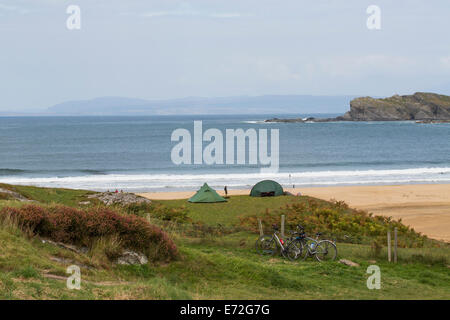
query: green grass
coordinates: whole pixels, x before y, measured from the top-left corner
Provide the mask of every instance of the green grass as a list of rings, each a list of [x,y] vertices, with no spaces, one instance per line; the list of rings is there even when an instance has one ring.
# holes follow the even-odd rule
[[[293,263],[279,257],[269,257],[261,256],[252,250],[254,234],[240,233],[214,239],[179,239],[178,243],[183,259],[169,264],[150,264],[142,266],[117,266],[102,270],[97,266],[90,270],[82,267],[82,287],[80,291],[66,289],[64,281],[44,278],[42,270],[58,275],[64,276],[66,266],[52,261],[49,257],[62,255],[75,260],[74,264],[86,264],[86,257],[71,253],[67,253],[60,249],[0,231],[0,240],[10,245],[0,254],[0,298],[5,299],[168,299],[448,299],[450,295],[450,274],[447,266],[441,264],[427,265],[420,263],[402,263],[395,265],[382,260],[370,261],[373,257],[367,256],[362,246],[347,244],[339,245],[340,255],[359,263],[361,267],[355,268],[336,263],[320,263],[310,260],[299,263]],[[382,290],[369,290],[366,286],[367,275],[365,270],[372,262],[381,267]],[[245,246],[239,245],[244,238]]]
[[[450,250],[448,244],[439,248],[399,249],[399,264],[386,262],[386,248],[375,254],[370,246],[353,244],[338,243],[339,258],[344,258],[359,263],[361,267],[350,267],[337,262],[321,263],[311,260],[294,263],[278,257],[260,256],[253,248],[257,235],[249,232],[238,231],[222,236],[213,235],[189,236],[177,229],[169,230],[181,253],[181,259],[168,264],[151,263],[141,266],[118,266],[105,263],[93,254],[78,254],[44,243],[38,238],[31,238],[12,223],[2,223],[0,227],[0,299],[450,299]],[[160,201],[163,205],[175,207],[185,205],[190,211],[190,218],[212,225],[222,224],[232,226],[238,224],[240,215],[251,215],[270,210],[275,210],[295,201],[306,201],[302,197],[251,198],[246,196],[230,197],[229,203],[205,204],[190,204],[184,200]],[[87,195],[87,191],[9,186],[29,198],[46,204],[54,202],[75,206]],[[68,290],[64,280],[50,279],[45,274],[67,277],[66,269],[69,264],[80,264],[82,279],[81,290]],[[367,267],[373,263],[381,268],[381,290],[370,290],[366,287]],[[15,201],[0,200],[0,206],[22,204]]]
[[[185,206],[190,212],[189,216],[195,221],[199,221],[213,225],[219,224],[226,225],[231,225],[238,224],[240,216],[252,215],[261,213],[268,209],[269,210],[275,210],[290,204],[297,202],[303,202],[310,197],[281,196],[279,197],[265,197],[261,198],[242,195],[240,196],[233,196],[228,199],[228,202],[214,203],[190,203],[186,200],[164,200],[154,201],[170,207],[178,207]]]
[[[181,247],[186,260],[182,262],[172,264],[160,273],[169,273],[175,283],[186,288],[197,288],[198,295],[203,298],[234,299],[266,299],[270,298],[281,299],[374,299],[382,298],[391,299],[406,298],[434,298],[439,299],[448,298],[450,293],[448,285],[450,278],[445,266],[433,266],[424,271],[422,265],[410,264],[400,267],[384,262],[377,262],[381,269],[383,290],[368,290],[366,286],[368,260],[356,259],[362,266],[358,268],[349,267],[338,263],[324,263],[320,264],[314,261],[308,261],[301,263],[294,263],[278,258],[261,257],[245,248],[238,250],[234,248],[214,246],[210,244],[192,244]],[[431,278],[437,281],[432,283],[426,282]],[[197,274],[203,275],[198,278]]]
[[[97,203],[95,199],[88,199],[87,195],[91,194],[94,192],[83,190],[79,190],[56,188],[45,188],[30,186],[18,186],[20,185],[13,186],[4,184],[0,184],[0,188],[3,188],[20,193],[22,195],[28,199],[37,201],[41,203],[47,204],[52,203],[57,203],[65,205],[74,207],[78,206],[80,201],[89,201],[94,204]]]

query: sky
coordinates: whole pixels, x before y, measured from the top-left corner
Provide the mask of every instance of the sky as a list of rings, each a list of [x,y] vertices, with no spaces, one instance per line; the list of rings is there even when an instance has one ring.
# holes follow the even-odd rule
[[[386,96],[426,91],[450,94],[450,2],[446,0],[369,0],[306,0],[188,0],[0,0],[0,111],[40,110],[65,101],[110,96],[150,99],[164,99],[198,96],[207,97],[278,94],[343,95]],[[66,23],[70,15],[66,11],[69,5],[78,5],[81,11],[81,29],[69,30]],[[366,22],[370,15],[366,11],[371,4],[380,7],[381,30],[369,30]]]

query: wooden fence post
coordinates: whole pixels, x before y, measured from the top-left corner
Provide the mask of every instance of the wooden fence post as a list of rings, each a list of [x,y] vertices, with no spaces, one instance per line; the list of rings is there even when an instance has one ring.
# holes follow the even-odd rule
[[[391,262],[391,234],[389,229],[387,232],[387,243],[388,249],[387,247],[388,253],[388,261]]]
[[[284,238],[285,230],[285,215],[281,215],[281,237]]]
[[[261,219],[258,219],[258,223],[259,227],[260,236],[263,236],[263,229]]]
[[[397,232],[397,228],[394,228],[394,263],[397,263],[397,253],[398,241]]]

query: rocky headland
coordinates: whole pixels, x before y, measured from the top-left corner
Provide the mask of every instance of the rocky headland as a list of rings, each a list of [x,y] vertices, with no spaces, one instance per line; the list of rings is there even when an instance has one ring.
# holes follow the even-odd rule
[[[426,93],[418,92],[412,95],[405,95],[401,96],[397,95],[387,98],[382,98],[378,99],[369,97],[362,97],[354,99],[350,102],[350,110],[342,116],[334,118],[305,118],[283,119],[274,118],[265,121],[268,122],[318,122],[343,121],[415,121],[419,123],[439,123],[450,122],[450,96],[443,95],[432,93]]]

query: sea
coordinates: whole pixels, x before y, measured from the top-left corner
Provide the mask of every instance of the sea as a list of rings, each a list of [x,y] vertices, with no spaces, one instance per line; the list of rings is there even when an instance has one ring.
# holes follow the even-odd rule
[[[0,183],[95,190],[121,190],[133,192],[151,192],[196,190],[205,182],[215,188],[241,189],[250,187],[260,180],[271,179],[278,181],[285,188],[295,187],[353,185],[374,185],[450,183],[450,124],[419,124],[411,121],[383,122],[264,123],[265,119],[276,117],[331,117],[336,115],[293,115],[274,114],[268,115],[125,116],[59,117],[0,117]],[[171,150],[178,143],[171,141],[172,132],[180,127],[193,132],[194,122],[202,120],[203,131],[214,127],[225,134],[225,129],[279,129],[279,172],[261,172],[262,165],[237,164],[229,165],[186,164],[176,165],[171,158]]]

